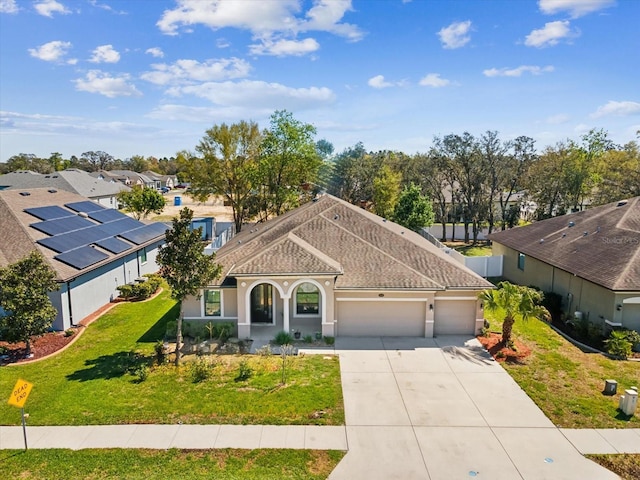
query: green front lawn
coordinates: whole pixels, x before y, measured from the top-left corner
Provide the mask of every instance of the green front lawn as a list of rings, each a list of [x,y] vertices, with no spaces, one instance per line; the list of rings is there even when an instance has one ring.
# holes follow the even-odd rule
[[[462,254],[469,257],[476,256],[492,256],[492,248],[484,243],[472,244],[468,244],[457,242],[445,242],[446,245],[452,248]]]
[[[230,449],[185,451],[173,449],[166,451],[159,450],[111,449],[101,450],[93,449],[74,451],[70,450],[50,449],[46,450],[12,451],[8,450],[0,451],[0,461],[4,478],[66,480],[104,479],[125,478],[129,480],[176,479],[186,480],[191,479],[213,478],[222,480],[283,479],[326,479],[346,452],[338,451],[282,450],[240,450]]]
[[[522,364],[510,363],[503,364],[507,371],[552,421],[557,427],[572,428],[640,428],[640,412],[629,418],[617,410],[620,393],[632,386],[640,386],[640,362],[616,361],[599,354],[584,353],[550,328],[547,323],[537,320],[524,321],[517,319],[514,328],[514,336],[532,349],[532,353]],[[618,395],[606,396],[602,394],[606,379],[615,379],[618,383]],[[502,314],[491,315],[487,311],[487,318],[490,322],[492,331],[501,331]]]
[[[213,356],[205,358],[213,363],[210,378],[195,384],[192,375],[193,364],[185,362],[178,370],[172,365],[151,366],[146,381],[139,382],[139,377],[131,373],[136,365],[151,364],[154,344],[164,336],[166,321],[175,320],[178,313],[178,307],[166,290],[151,301],[120,304],[87,327],[86,331],[71,347],[52,358],[26,365],[0,368],[0,396],[7,398],[17,379],[21,378],[35,384],[24,409],[30,414],[29,425],[71,425],[149,423],[309,424],[332,425],[345,424],[338,358],[334,356],[312,355],[290,358],[286,385],[281,385],[281,361],[279,356]],[[15,425],[20,423],[19,410],[2,401],[0,405],[0,425]],[[236,381],[242,359],[252,369],[253,375],[246,381]]]

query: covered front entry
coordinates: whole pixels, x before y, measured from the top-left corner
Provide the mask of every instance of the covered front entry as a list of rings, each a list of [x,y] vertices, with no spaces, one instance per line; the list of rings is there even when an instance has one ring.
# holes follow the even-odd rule
[[[475,331],[476,315],[476,300],[444,299],[440,299],[436,298],[434,315],[435,319],[434,331],[434,335],[460,334],[469,335],[473,335]]]
[[[338,336],[402,336],[425,337],[425,328],[426,301],[373,301],[369,299],[365,301],[339,301],[337,311]]]
[[[267,283],[261,283],[253,288],[250,293],[250,319],[252,324],[274,325],[275,314],[274,310],[275,304],[274,290],[272,285]]]

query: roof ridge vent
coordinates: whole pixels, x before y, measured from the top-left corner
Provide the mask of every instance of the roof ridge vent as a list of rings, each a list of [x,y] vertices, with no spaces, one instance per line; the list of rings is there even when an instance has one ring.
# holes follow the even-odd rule
[[[28,196],[32,195],[28,192],[25,191],[18,193],[22,196]]]
[[[618,201],[618,202],[616,206],[619,207],[626,205],[629,202],[626,200],[622,200]]]
[[[575,222],[574,221],[570,221],[568,224],[568,227],[572,227],[575,226]]]

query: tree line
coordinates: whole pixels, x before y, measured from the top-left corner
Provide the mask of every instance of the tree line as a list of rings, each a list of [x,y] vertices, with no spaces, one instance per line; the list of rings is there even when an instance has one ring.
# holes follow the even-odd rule
[[[59,153],[53,153],[49,159],[38,159],[33,155],[19,154],[0,166],[0,172],[27,169],[45,173],[70,167],[92,171],[103,169],[153,170],[165,174],[178,174],[181,180],[192,183],[190,194],[201,202],[214,195],[224,197],[226,204],[232,207],[234,221],[237,231],[250,219],[262,220],[279,215],[310,199],[322,190],[388,218],[393,218],[401,195],[416,185],[423,196],[431,200],[435,221],[442,225],[442,237],[445,241],[446,223],[462,223],[466,241],[476,241],[481,228],[488,227],[489,231],[511,227],[520,220],[522,202],[534,202],[530,220],[538,220],[629,197],[640,195],[640,149],[637,139],[620,146],[611,141],[606,131],[593,129],[576,140],[569,139],[538,150],[534,139],[525,135],[509,140],[501,139],[498,132],[489,130],[477,137],[468,132],[434,137],[428,151],[410,155],[399,151],[368,151],[361,142],[335,155],[333,145],[325,139],[315,140],[316,130],[312,125],[299,121],[288,111],[273,112],[268,128],[262,130],[252,121],[213,125],[193,149],[178,152],[175,157],[159,159],[136,155],[124,161],[118,160],[103,152],[84,152],[80,158],[63,159]]]

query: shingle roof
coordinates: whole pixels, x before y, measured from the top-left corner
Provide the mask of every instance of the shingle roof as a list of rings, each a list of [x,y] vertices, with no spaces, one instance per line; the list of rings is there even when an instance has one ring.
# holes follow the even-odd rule
[[[39,250],[56,272],[58,280],[65,281],[76,277],[121,257],[128,255],[145,246],[156,242],[164,236],[161,235],[139,245],[132,245],[131,249],[119,254],[114,254],[99,247],[94,248],[106,254],[108,258],[83,269],[78,269],[54,258],[58,253],[36,242],[49,237],[49,235],[29,226],[41,220],[24,211],[31,208],[56,205],[61,207],[68,203],[87,201],[86,197],[62,190],[52,191],[46,188],[35,188],[33,189],[20,189],[0,191],[0,266],[5,266],[23,258],[35,249]],[[77,214],[73,210],[69,210],[73,214]],[[20,195],[24,192],[30,195]]]
[[[609,289],[619,291],[640,291],[640,196],[625,201],[616,202],[568,215],[556,217],[521,227],[492,234],[490,238],[494,241]]]
[[[336,276],[335,289],[405,289],[438,290],[450,288],[463,288],[482,289],[492,286],[489,282],[453,260],[419,235],[415,233],[332,196],[326,195],[265,223],[247,227],[217,252],[217,262],[223,266],[222,282],[226,276],[305,274],[327,274]]]
[[[89,173],[75,169],[67,169],[67,170],[56,172],[49,174],[40,174],[29,171],[21,171],[9,173],[0,176],[0,186],[4,187],[8,190],[12,189],[45,188],[43,187],[58,189],[78,194],[88,198],[96,198],[107,197],[116,195],[122,190],[128,190],[129,188],[121,184],[113,183],[92,177]]]

